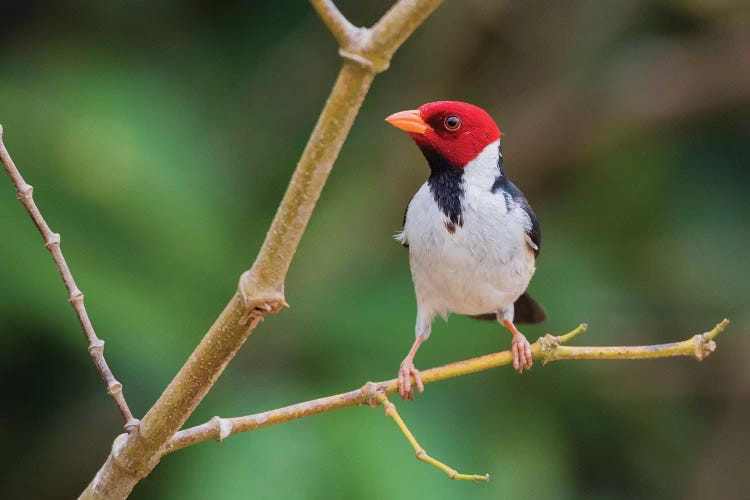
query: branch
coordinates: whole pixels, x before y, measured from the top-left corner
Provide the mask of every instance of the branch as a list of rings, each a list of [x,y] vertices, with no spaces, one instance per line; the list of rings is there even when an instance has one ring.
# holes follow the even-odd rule
[[[417,441],[398,413],[394,404],[390,402],[384,393],[381,391],[376,394],[376,401],[384,407],[386,415],[393,419],[413,448],[416,454],[416,458],[421,461],[431,464],[448,475],[451,479],[458,480],[468,480],[476,482],[481,481],[489,481],[489,474],[481,475],[462,474],[453,469],[442,462],[429,456]]]
[[[180,370],[142,420],[136,432],[116,437],[109,457],[83,493],[82,498],[125,498],[138,481],[149,474],[158,463],[165,446],[192,413],[259,322],[266,316],[287,307],[283,292],[286,273],[337,156],[376,74],[386,69],[388,62],[395,51],[442,0],[400,0],[381,20],[377,33],[359,29],[356,43],[342,46],[340,52],[344,62],[335,84],[304,150],[262,246],[252,267],[242,274],[236,293]],[[330,1],[313,1],[313,5],[339,40],[349,28],[342,21],[343,17]]]
[[[334,37],[340,47],[345,47],[350,45],[357,35],[358,29],[346,19],[346,17],[342,14],[331,0],[310,0],[311,4]]]
[[[134,418],[123,395],[122,384],[115,378],[104,357],[104,341],[97,336],[84,304],[84,294],[77,286],[60,247],[61,235],[54,233],[44,219],[33,198],[33,186],[26,183],[10,156],[3,142],[3,128],[0,124],[0,160],[14,185],[16,189],[17,197],[23,205],[39,231],[45,243],[45,247],[50,253],[58,269],[68,293],[69,301],[76,313],[88,342],[88,351],[100,375],[107,386],[107,391],[116,403],[125,422],[125,428],[129,432],[138,425],[138,420]]]
[[[377,55],[387,55],[388,60],[398,48],[424,20],[432,14],[441,4],[443,0],[402,0],[394,5],[371,29],[371,43],[367,50],[371,53]]]
[[[322,398],[252,415],[230,418],[215,417],[209,422],[177,432],[165,449],[166,454],[203,441],[212,440],[221,441],[230,435],[259,429],[338,409],[377,402],[377,394],[391,395],[398,392],[398,379],[375,383],[369,382],[357,390]],[[531,346],[533,359],[544,364],[553,361],[572,359],[645,359],[685,356],[701,361],[710,355],[716,348],[715,337],[727,327],[729,321],[725,319],[708,332],[694,336],[681,342],[660,345],[616,347],[574,347],[562,345],[585,331],[587,327],[584,323],[567,334],[557,337],[547,335],[539,339]],[[424,384],[440,381],[483,371],[512,363],[512,352],[507,350],[422,371],[421,377]]]

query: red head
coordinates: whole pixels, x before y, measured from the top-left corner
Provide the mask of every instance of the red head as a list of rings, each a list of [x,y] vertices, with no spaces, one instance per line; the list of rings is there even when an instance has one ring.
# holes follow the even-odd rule
[[[389,116],[386,121],[403,130],[407,131],[427,157],[438,154],[453,167],[463,168],[491,143],[499,139],[501,134],[493,119],[483,109],[467,103],[456,101],[438,101],[422,105],[419,109],[400,112]]]

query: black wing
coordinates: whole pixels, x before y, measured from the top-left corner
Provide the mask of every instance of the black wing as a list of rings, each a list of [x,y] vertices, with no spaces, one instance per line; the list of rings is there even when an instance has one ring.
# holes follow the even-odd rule
[[[409,201],[409,203],[405,209],[403,218],[402,227],[402,235],[405,228],[406,219],[410,203]],[[402,240],[402,244],[405,248],[409,248],[409,244],[405,237],[405,235]]]
[[[504,174],[497,178],[490,190],[495,193],[502,189],[502,193],[506,198],[507,208],[511,199],[520,206],[527,214],[531,222],[531,229],[526,231],[528,237],[535,255],[538,256],[541,245],[541,230],[536,215],[523,194],[520,189],[511,182]]]
[[[526,233],[529,244],[537,257],[541,246],[541,232],[539,224],[534,212],[522,192],[509,180],[504,175],[500,175],[494,183],[491,189],[492,193],[497,193],[502,189],[502,194],[505,198],[506,207],[509,211],[511,200],[519,205],[527,214],[531,223],[531,228]],[[547,317],[543,307],[526,291],[514,302],[514,323],[534,324],[543,322]],[[495,312],[471,316],[475,319],[491,321],[496,321],[496,316]]]

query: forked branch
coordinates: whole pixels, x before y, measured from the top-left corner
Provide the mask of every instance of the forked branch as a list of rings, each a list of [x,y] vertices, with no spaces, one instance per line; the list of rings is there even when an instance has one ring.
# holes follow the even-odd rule
[[[68,299],[75,311],[88,342],[88,351],[100,375],[106,384],[108,393],[113,399],[117,405],[125,423],[125,428],[129,432],[138,425],[138,420],[134,418],[123,395],[122,384],[115,378],[104,357],[104,341],[97,336],[84,304],[84,294],[77,286],[61,249],[60,244],[61,239],[60,234],[53,232],[42,215],[33,198],[33,187],[26,183],[10,156],[3,142],[3,128],[0,124],[0,160],[15,187],[18,199],[23,205],[42,236],[45,248],[49,251],[58,269],[68,293]]]
[[[207,423],[179,431],[166,446],[165,454],[207,440],[221,441],[232,434],[247,432],[338,409],[377,402],[377,394],[391,395],[398,392],[398,379],[375,383],[369,382],[360,389],[293,405],[257,414],[231,418],[215,417]],[[547,335],[539,339],[531,346],[533,358],[543,364],[553,361],[573,359],[648,359],[681,356],[691,357],[699,361],[704,359],[716,349],[714,338],[727,327],[729,321],[725,319],[708,332],[696,335],[682,342],[645,346],[607,347],[580,347],[563,345],[586,330],[587,326],[583,324],[566,334],[558,337]],[[512,353],[508,350],[421,371],[422,382],[426,384],[492,369],[512,363]]]
[[[142,420],[136,432],[116,438],[109,457],[81,496],[85,498],[125,498],[136,484],[156,466],[169,440],[183,425],[263,317],[276,312],[287,306],[284,296],[284,283],[288,269],[336,158],[376,74],[385,70],[394,52],[443,0],[399,0],[371,30],[353,28],[330,1],[312,0],[313,5],[337,39],[344,62],[330,95],[298,163],[263,244],[252,267],[241,275],[237,291],[183,366]]]

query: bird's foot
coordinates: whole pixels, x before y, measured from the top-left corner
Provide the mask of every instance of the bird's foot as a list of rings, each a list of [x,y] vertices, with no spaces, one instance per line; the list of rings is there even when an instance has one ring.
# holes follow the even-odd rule
[[[512,345],[513,367],[519,374],[526,370],[531,369],[533,362],[530,344],[524,335],[516,331],[513,336]]]
[[[407,358],[401,364],[398,374],[398,380],[399,394],[404,401],[405,399],[414,400],[414,387],[412,384],[412,376],[417,389],[420,393],[424,391],[424,386],[422,382],[420,373],[414,365],[412,360]]]

